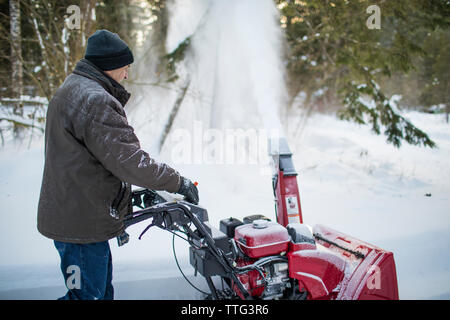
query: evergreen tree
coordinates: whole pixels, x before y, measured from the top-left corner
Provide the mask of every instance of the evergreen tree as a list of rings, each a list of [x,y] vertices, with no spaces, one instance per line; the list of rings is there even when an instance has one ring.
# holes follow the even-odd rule
[[[420,102],[426,106],[441,106],[443,107],[436,112],[445,111],[447,122],[449,121],[450,103],[450,83],[449,79],[450,75],[450,30],[437,29],[432,33],[428,33],[424,41],[424,48],[428,54],[423,58],[423,62],[418,70],[420,82],[424,85],[419,89],[420,95]]]
[[[383,131],[389,143],[399,147],[403,141],[412,144],[434,147],[435,143],[423,132],[400,114],[396,100],[386,95],[379,81],[396,73],[405,74],[414,69],[413,58],[425,54],[423,43],[418,43],[416,37],[418,30],[434,30],[439,27],[447,29],[450,21],[450,6],[446,0],[374,1],[362,0],[358,1],[338,0],[332,1],[314,0],[302,1],[298,0],[286,1],[276,0],[281,15],[280,22],[285,31],[288,44],[287,63],[289,78],[289,90],[293,99],[301,90],[311,96],[322,95],[342,101],[343,107],[338,113],[341,119],[351,120],[361,124],[370,124],[374,132],[379,134]],[[373,13],[367,9],[374,4],[380,9],[380,29],[369,28]]]

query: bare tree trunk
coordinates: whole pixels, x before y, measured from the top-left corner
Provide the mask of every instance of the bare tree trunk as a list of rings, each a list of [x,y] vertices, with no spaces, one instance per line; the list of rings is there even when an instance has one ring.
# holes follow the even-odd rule
[[[49,91],[45,93],[45,97],[46,96],[48,100],[50,100],[51,94],[54,90],[54,78],[51,71],[49,62],[50,60],[47,53],[45,43],[44,45],[44,40],[39,29],[39,24],[38,26],[37,18],[32,11],[30,11],[31,17],[33,24],[34,31],[38,40],[39,45],[41,52],[43,60],[44,63],[45,61],[45,67],[44,67],[48,81]]]
[[[118,23],[120,26],[121,38],[130,46],[132,46],[131,40],[129,36],[129,26],[128,9],[130,5],[129,1],[125,1],[121,0],[119,7],[118,5],[119,15],[119,19]]]
[[[187,91],[190,84],[190,79],[188,79],[185,84],[182,88],[173,106],[168,119],[163,129],[162,134],[160,140],[158,144],[158,150],[160,153],[162,149],[165,141],[171,129],[176,116],[185,97]]]
[[[22,61],[21,38],[20,10],[20,0],[9,0],[10,12],[10,23],[11,45],[11,62],[12,76],[11,81],[12,97],[18,100],[17,101],[14,106],[14,113],[16,114],[23,115],[23,110],[21,101],[21,97],[23,93],[23,70]]]
[[[211,107],[210,115],[209,128],[219,128],[219,124],[221,119],[221,107],[219,104],[218,91],[220,86],[219,79],[220,70],[219,61],[220,48],[221,34],[221,30],[219,30],[219,34],[216,40],[215,61],[215,68],[214,81],[213,94],[212,99],[213,99]]]
[[[450,108],[450,104],[447,103],[446,108],[446,122],[449,123],[449,118]]]

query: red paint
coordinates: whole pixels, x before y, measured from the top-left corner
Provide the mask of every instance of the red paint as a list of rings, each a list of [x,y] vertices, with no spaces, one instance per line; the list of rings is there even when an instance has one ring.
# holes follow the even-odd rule
[[[301,224],[303,221],[301,207],[300,202],[300,198],[297,181],[297,177],[294,175],[284,176],[283,171],[278,171],[277,185],[275,190],[276,198],[277,220],[281,225],[286,226],[289,224],[288,209],[286,203],[286,197],[292,196],[296,197],[297,206],[298,210],[298,219]]]
[[[235,235],[234,239],[244,253],[251,258],[257,258],[271,255],[275,255],[287,251],[290,238],[286,229],[278,223],[272,222],[268,222],[267,227],[262,229],[258,229],[253,226],[253,224],[245,224],[240,226],[235,229]]]

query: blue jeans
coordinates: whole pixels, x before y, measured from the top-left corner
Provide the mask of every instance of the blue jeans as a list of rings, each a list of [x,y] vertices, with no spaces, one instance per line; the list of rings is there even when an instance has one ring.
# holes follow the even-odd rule
[[[108,241],[85,244],[78,244],[53,241],[61,259],[61,268],[68,290],[65,296],[58,299],[61,300],[113,300],[114,296],[114,290],[112,284],[112,260],[111,253]]]

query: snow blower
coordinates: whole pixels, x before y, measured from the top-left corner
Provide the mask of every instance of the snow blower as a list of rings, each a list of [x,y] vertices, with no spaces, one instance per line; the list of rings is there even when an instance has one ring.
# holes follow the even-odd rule
[[[194,205],[185,201],[169,201],[157,192],[147,189],[138,189],[132,193],[132,205],[141,209],[133,212],[124,218],[126,227],[152,218],[151,223],[144,229],[139,238],[153,226],[161,228],[181,237],[189,243],[189,258],[196,275],[200,273],[206,280],[210,292],[204,292],[190,283],[194,288],[204,293],[206,298],[215,299],[244,299],[337,300],[398,299],[398,286],[394,258],[392,253],[322,225],[316,225],[312,228],[303,223],[297,179],[291,153],[285,139],[279,139],[276,148],[268,148],[274,169],[272,181],[275,200],[276,222],[262,215],[247,216],[242,221],[232,217],[221,220],[218,230],[209,223],[207,210],[199,205]],[[215,279],[220,279],[221,287]]]

